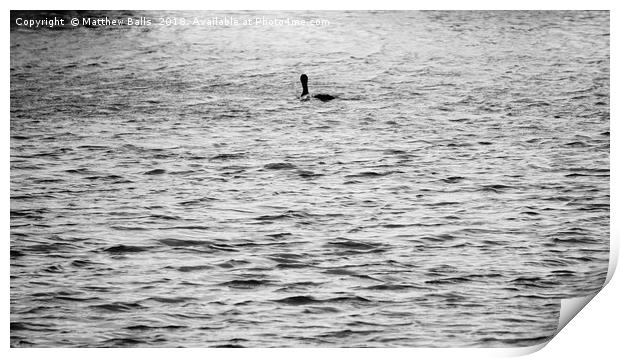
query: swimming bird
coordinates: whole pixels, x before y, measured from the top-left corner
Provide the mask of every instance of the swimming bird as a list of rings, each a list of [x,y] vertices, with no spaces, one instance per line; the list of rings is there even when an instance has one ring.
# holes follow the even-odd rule
[[[318,99],[324,102],[330,101],[336,98],[337,97],[327,94],[319,94],[313,95],[311,96],[308,91],[308,85],[307,87],[308,78],[306,74],[302,74],[300,78],[300,80],[302,84],[303,90],[301,96],[301,100],[306,100],[310,98],[311,97]]]

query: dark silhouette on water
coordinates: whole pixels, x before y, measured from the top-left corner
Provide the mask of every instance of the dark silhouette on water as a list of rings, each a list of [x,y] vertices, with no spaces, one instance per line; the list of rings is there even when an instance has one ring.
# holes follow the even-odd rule
[[[308,99],[310,97],[308,90],[308,86],[307,85],[308,79],[307,75],[303,74],[302,74],[300,78],[300,80],[302,84],[303,90],[301,95],[301,99],[304,100]],[[315,94],[317,95],[312,95],[311,97],[318,99],[324,102],[329,101],[330,101],[336,98],[337,97],[327,94]]]

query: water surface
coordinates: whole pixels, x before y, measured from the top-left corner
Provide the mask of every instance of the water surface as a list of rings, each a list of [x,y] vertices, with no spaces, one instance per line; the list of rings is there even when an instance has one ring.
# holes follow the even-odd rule
[[[161,26],[70,28],[60,30],[11,28],[11,345],[43,347],[177,346],[328,347],[528,346],[549,339],[557,326],[560,298],[584,295],[601,287],[607,271],[609,243],[609,12],[370,12],[105,13],[111,17],[143,16],[208,17],[219,16],[328,19],[327,26]],[[309,75],[311,91],[338,95],[339,100],[299,102],[301,72]]]

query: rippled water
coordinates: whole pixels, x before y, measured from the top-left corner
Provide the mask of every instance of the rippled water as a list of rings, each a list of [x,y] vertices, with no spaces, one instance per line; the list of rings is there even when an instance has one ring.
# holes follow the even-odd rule
[[[413,12],[143,13],[131,15],[272,17],[329,20],[328,26],[180,26],[104,27],[51,30],[11,27],[11,346],[378,346],[526,346],[548,339],[557,326],[559,299],[593,292],[604,283],[609,257],[609,12]],[[301,72],[310,76],[310,90],[339,96],[334,102],[299,102]]]

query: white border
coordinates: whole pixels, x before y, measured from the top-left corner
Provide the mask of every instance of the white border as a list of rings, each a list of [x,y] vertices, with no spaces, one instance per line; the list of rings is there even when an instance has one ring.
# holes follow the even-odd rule
[[[153,1],[128,1],[111,0],[103,2],[88,2],[88,9],[196,9],[200,8],[217,10],[262,9],[320,10],[411,9],[532,9],[536,10],[551,9],[571,9],[580,10],[605,9],[611,10],[611,59],[614,60],[616,25],[614,21],[616,6],[610,1],[543,1],[539,0],[503,1],[482,0],[465,2],[440,0],[412,3],[394,0],[343,2],[333,0],[277,1],[273,0],[258,2],[233,0],[204,3],[194,1],[178,0],[173,2]],[[219,349],[189,349],[181,350],[161,349],[35,349],[9,349],[10,339],[9,275],[5,274],[1,278],[6,289],[3,294],[5,322],[2,329],[6,354],[28,357],[36,355],[57,356],[81,356],[106,357],[111,354],[117,355],[146,354],[158,357],[166,357],[172,354],[181,354],[189,356],[199,356],[210,355],[232,357],[240,356],[301,357],[348,355],[360,357],[382,354],[398,357],[417,355],[424,357],[484,357],[511,356],[530,353],[545,346],[545,344],[523,349],[305,349],[247,349],[241,350]],[[548,343],[548,347],[536,353],[535,357],[554,357],[594,355],[610,356],[610,352],[617,352],[618,304],[620,300],[620,285],[616,282],[611,282],[570,324],[552,340]],[[3,266],[8,271],[10,259],[9,221],[10,193],[9,154],[10,124],[9,113],[10,75],[8,69],[10,62],[10,51],[6,51],[2,59],[4,63],[4,106],[2,126],[6,145],[1,146],[3,170],[0,177],[5,184],[2,193],[3,198],[1,223],[4,236]],[[616,159],[618,150],[612,138],[611,155],[614,159],[611,164],[611,201],[612,217],[611,224],[612,256],[608,277],[609,281],[617,263],[619,228],[613,214],[617,209],[618,167]],[[2,17],[9,25],[9,9],[82,9],[86,7],[83,1],[62,1],[46,2],[38,0],[11,4]],[[618,83],[612,69],[611,74],[611,88],[617,88]],[[5,49],[9,48],[10,37],[5,33],[3,40]],[[610,120],[611,132],[616,133],[619,127]],[[615,96],[611,97],[610,103],[613,114]]]

